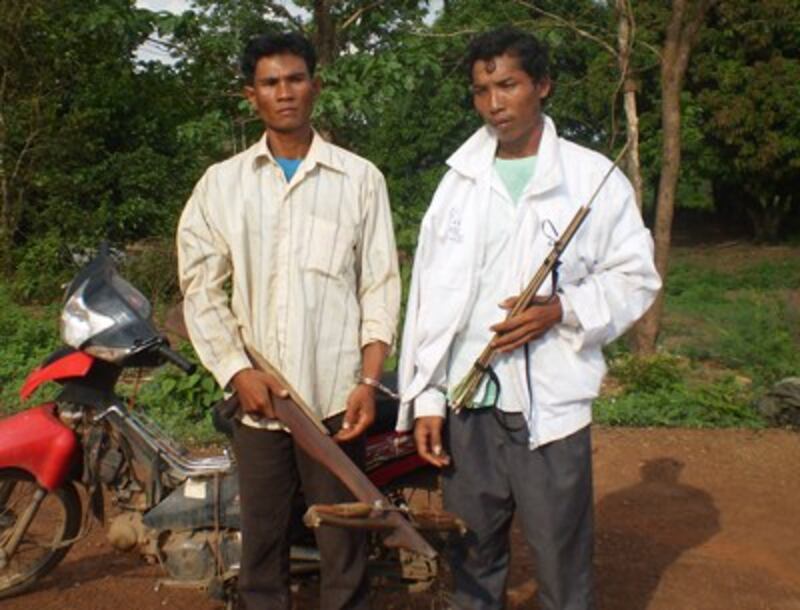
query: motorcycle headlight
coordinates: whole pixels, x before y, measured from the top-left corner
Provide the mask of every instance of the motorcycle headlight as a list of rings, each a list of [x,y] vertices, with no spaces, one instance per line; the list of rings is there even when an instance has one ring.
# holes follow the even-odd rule
[[[112,347],[97,345],[93,345],[85,348],[85,352],[98,358],[110,362],[120,362],[131,353],[132,349],[128,347]]]
[[[84,300],[84,291],[86,282],[67,301],[62,311],[60,322],[61,338],[64,343],[76,349],[80,349],[87,340],[113,326],[116,322],[113,318],[93,311],[87,306]]]

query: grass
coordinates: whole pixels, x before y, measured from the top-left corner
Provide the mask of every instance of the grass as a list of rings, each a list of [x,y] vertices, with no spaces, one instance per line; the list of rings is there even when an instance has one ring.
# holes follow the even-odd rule
[[[744,426],[757,427],[766,425],[753,406],[755,400],[777,381],[800,372],[800,315],[796,309],[800,293],[800,256],[796,248],[750,248],[731,251],[707,249],[675,251],[666,286],[666,301],[659,356],[648,359],[633,359],[620,344],[609,350],[610,370],[608,386],[615,390],[605,393],[595,404],[596,417],[601,422],[614,425],[674,425],[704,427]]]
[[[800,374],[800,248],[747,248],[731,251],[708,249],[676,249],[666,287],[666,306],[659,351],[655,357],[637,358],[629,353],[623,339],[606,348],[611,369],[601,397],[595,404],[595,420],[608,425],[719,427],[761,427],[766,425],[752,404],[771,384],[784,377]],[[186,442],[209,442],[220,440],[211,426],[209,408],[222,394],[209,374],[202,370],[188,377],[170,365],[152,372],[145,382],[137,385],[131,377],[121,387],[125,395],[135,392],[137,403],[172,435]],[[25,375],[59,344],[57,332],[58,304],[33,309],[14,303],[7,289],[0,285],[0,333],[4,340],[0,347],[0,414],[9,414],[22,408],[16,395]],[[37,400],[53,395],[55,388],[39,390]],[[188,344],[180,348],[187,357],[194,357]]]

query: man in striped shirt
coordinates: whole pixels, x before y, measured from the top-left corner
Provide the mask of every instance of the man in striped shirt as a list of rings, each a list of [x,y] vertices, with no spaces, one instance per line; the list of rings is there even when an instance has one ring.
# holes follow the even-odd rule
[[[178,229],[179,273],[188,330],[198,355],[223,388],[237,392],[242,410],[234,426],[234,449],[239,470],[243,544],[239,585],[240,601],[248,609],[289,609],[289,527],[292,499],[300,482],[308,503],[333,503],[353,500],[341,483],[296,447],[274,418],[270,394],[286,395],[274,377],[253,368],[244,347],[251,346],[277,368],[321,418],[352,459],[363,461],[363,434],[375,418],[374,381],[380,377],[385,357],[394,339],[399,308],[400,281],[386,185],[382,174],[368,161],[323,140],[309,122],[320,85],[314,74],[316,54],[306,39],[295,34],[261,36],[249,42],[242,59],[246,97],[265,125],[265,134],[249,149],[209,169],[198,183],[182,215]],[[322,556],[321,608],[367,608],[365,577],[366,547],[363,534],[321,527],[316,536]]]

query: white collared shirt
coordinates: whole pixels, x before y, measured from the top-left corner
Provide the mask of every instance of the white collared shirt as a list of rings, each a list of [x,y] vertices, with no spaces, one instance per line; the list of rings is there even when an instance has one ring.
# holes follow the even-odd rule
[[[248,343],[276,367],[322,419],[344,411],[347,398],[361,375],[361,347],[376,341],[393,344],[401,294],[396,250],[385,180],[372,163],[329,143],[316,133],[307,155],[289,183],[266,145],[266,135],[244,152],[209,168],[197,185],[184,210],[178,228],[179,279],[184,296],[184,315],[192,342],[200,358],[222,387],[226,387],[235,373],[251,366],[244,347]]]

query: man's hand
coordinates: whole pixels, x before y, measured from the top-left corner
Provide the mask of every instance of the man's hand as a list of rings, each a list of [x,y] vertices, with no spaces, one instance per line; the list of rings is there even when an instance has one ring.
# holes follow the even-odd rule
[[[288,392],[272,375],[249,367],[238,372],[232,378],[231,383],[239,398],[244,412],[256,418],[266,417],[271,419],[275,418],[271,397],[273,394],[281,398],[288,398]]]
[[[443,451],[442,440],[442,431],[444,423],[444,418],[439,416],[426,416],[415,419],[414,436],[418,454],[426,461],[439,468],[442,468],[450,464],[450,457]]]
[[[337,433],[333,438],[338,442],[347,442],[355,439],[365,432],[374,421],[376,412],[374,394],[374,388],[365,384],[358,384],[349,395],[341,429]]]
[[[533,305],[511,318],[490,327],[491,330],[499,335],[492,343],[492,347],[500,353],[510,352],[527,343],[542,336],[551,328],[562,320],[563,312],[560,300],[557,296],[551,299],[541,299],[537,298]],[[513,308],[519,297],[510,297],[499,305],[504,309],[509,310]]]

